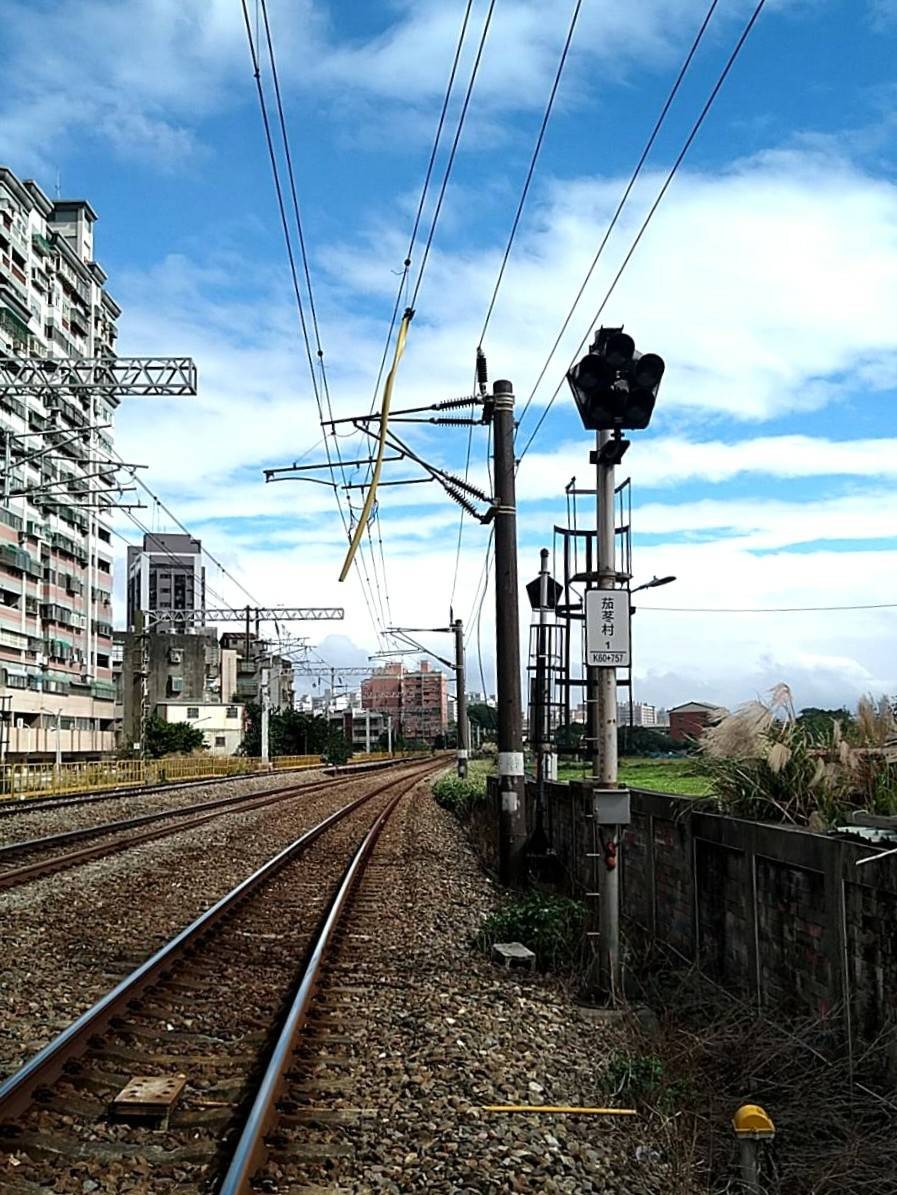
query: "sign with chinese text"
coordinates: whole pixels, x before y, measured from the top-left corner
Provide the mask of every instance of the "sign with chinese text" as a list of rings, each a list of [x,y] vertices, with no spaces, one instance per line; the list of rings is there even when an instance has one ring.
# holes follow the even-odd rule
[[[592,589],[585,592],[586,650],[586,664],[590,666],[609,667],[630,667],[630,622],[629,593],[624,590],[606,590]]]

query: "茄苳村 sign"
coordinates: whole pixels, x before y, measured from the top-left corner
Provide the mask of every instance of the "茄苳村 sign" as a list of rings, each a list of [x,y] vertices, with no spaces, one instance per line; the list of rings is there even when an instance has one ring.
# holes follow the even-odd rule
[[[586,662],[587,666],[612,667],[630,667],[630,618],[629,593],[625,590],[606,590],[594,589],[586,591],[585,598],[586,645]]]

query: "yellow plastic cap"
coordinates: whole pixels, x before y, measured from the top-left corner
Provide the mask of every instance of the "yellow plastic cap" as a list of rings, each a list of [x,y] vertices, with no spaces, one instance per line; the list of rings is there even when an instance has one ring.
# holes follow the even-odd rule
[[[775,1131],[774,1125],[770,1117],[764,1109],[758,1105],[746,1104],[738,1108],[732,1119],[734,1132],[739,1136],[750,1136],[754,1135],[767,1137],[774,1135]]]

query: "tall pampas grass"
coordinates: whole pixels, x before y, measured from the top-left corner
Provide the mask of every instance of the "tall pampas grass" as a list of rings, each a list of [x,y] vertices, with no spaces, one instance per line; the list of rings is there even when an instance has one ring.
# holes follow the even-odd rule
[[[856,717],[844,725],[838,720],[815,732],[797,716],[790,686],[781,682],[771,690],[766,700],[750,700],[706,729],[699,744],[713,784],[713,799],[722,811],[761,820],[772,820],[823,828],[843,819],[853,809],[865,809],[889,815],[897,814],[897,723],[890,701],[865,696],[859,703]]]

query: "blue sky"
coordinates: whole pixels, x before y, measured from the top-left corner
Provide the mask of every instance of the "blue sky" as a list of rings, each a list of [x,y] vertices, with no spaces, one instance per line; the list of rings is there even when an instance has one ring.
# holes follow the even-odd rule
[[[677,584],[647,597],[637,622],[637,697],[663,704],[694,698],[734,703],[785,679],[801,704],[848,701],[864,691],[897,691],[894,611],[745,616],[649,611],[649,607],[827,605],[890,601],[896,568],[897,208],[893,55],[897,5],[886,0],[769,0],[713,110],[608,307],[605,322],[624,322],[642,348],[662,353],[668,366],[651,429],[637,437],[625,462],[633,480],[636,579],[675,572]],[[261,484],[260,470],[312,450],[319,436],[290,293],[239,0],[82,0],[76,3],[1,1],[0,159],[50,192],[88,197],[100,214],[96,250],[124,307],[120,351],[193,353],[202,379],[197,400],[126,402],[118,420],[118,446],[176,512],[264,601],[344,603],[344,638],[329,647],[348,663],[378,646],[359,581],[336,582],[344,543],[334,505],[323,487]],[[367,407],[464,3],[325,4],[318,0],[273,0],[270,6],[333,400],[338,415]],[[534,183],[486,342],[492,376],[511,376],[522,399],[528,394],[707,6],[706,0],[639,0],[625,7],[585,0]],[[468,390],[477,337],[573,5],[498,0],[395,396],[405,406]],[[600,266],[522,426],[525,439],[551,394],[753,6],[720,0],[697,56]],[[458,510],[429,486],[384,492],[381,515],[390,610],[394,622],[444,622],[453,586]],[[519,473],[521,574],[527,578],[563,512],[562,487],[572,474],[586,478],[588,445],[564,387]],[[472,604],[486,540],[482,529],[466,527],[454,605],[465,616]],[[419,433],[426,454],[463,469],[465,431]],[[477,1],[458,79],[464,84],[487,4]],[[484,670],[491,676],[490,602],[483,619]],[[484,434],[475,431],[473,471],[483,477]],[[230,600],[239,597],[212,569],[213,585]]]

